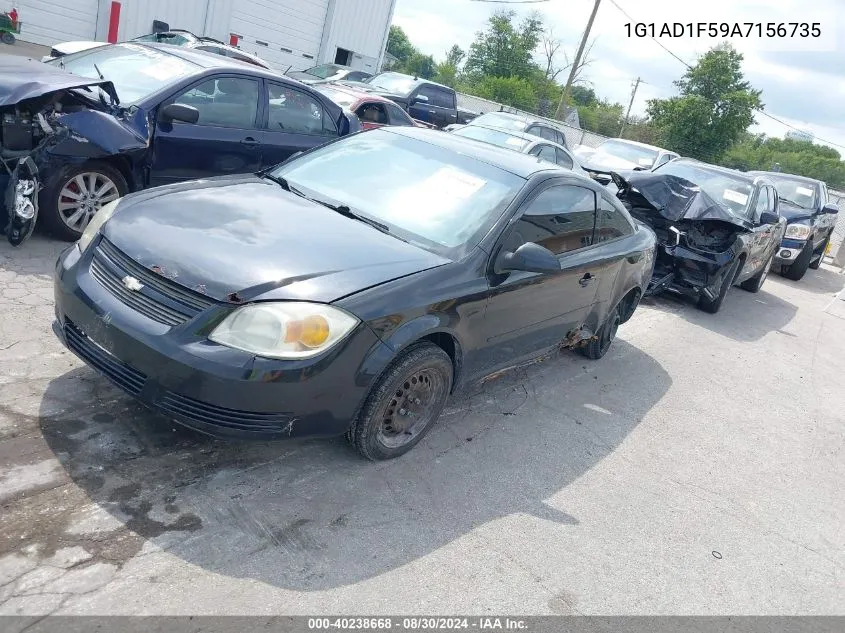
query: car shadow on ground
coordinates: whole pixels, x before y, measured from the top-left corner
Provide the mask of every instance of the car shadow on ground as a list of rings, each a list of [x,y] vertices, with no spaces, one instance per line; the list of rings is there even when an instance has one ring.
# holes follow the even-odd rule
[[[249,578],[294,590],[319,590],[358,582],[406,565],[449,544],[489,521],[519,513],[558,525],[560,529],[587,529],[551,498],[615,450],[671,386],[671,378],[653,358],[619,338],[605,359],[593,363],[570,351],[556,352],[540,362],[518,368],[454,397],[430,434],[409,454],[391,462],[373,463],[360,459],[342,439],[268,443],[225,443],[181,430],[128,399],[87,368],[76,369],[50,382],[43,399],[39,421],[43,437],[69,476],[93,504],[90,509],[109,518],[93,538],[69,526],[66,516],[49,507],[37,521],[48,533],[39,537],[53,548],[80,545],[111,562],[124,563],[150,544],[190,563],[227,576]]]
[[[769,279],[758,293],[750,293],[736,286],[730,289],[719,312],[712,314],[700,310],[693,299],[670,292],[665,292],[655,296],[645,298],[642,303],[656,309],[681,315],[685,319],[701,327],[740,342],[751,342],[756,341],[773,331],[782,331],[785,326],[791,322],[797,311],[797,306],[767,291],[767,285],[773,282]]]
[[[831,267],[823,266],[816,270],[808,270],[803,278],[798,281],[793,281],[786,278],[777,273],[772,273],[771,278],[776,282],[798,287],[805,290],[821,294],[831,295],[840,292],[845,286],[845,274],[841,274]]]

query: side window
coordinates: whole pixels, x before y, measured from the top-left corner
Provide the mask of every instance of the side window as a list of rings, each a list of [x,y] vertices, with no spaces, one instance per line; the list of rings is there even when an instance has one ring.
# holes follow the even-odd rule
[[[356,113],[362,122],[374,123],[382,125],[388,125],[389,123],[387,114],[382,104],[372,103],[366,103],[359,107]]]
[[[580,249],[592,245],[596,214],[595,193],[591,190],[583,187],[567,185],[551,186],[544,190],[526,206],[522,216],[513,227],[504,244],[505,250],[512,251],[527,242],[534,242],[548,249],[556,255]]]
[[[408,126],[414,125],[413,123],[408,115],[398,106],[390,104],[384,104],[387,109],[390,122],[391,125]]]
[[[829,202],[828,190],[827,189],[826,184],[822,182],[820,187],[821,191],[821,198],[819,208],[823,207],[823,206]]]
[[[368,73],[358,72],[350,72],[345,79],[351,81],[363,81],[370,76]]]
[[[758,196],[756,204],[753,211],[753,220],[758,221],[761,216],[761,214],[769,209],[769,200],[768,187],[761,187]]]
[[[424,85],[420,87],[418,94],[428,97],[428,105],[450,109],[455,107],[454,102],[454,96],[451,92],[433,85]]]
[[[539,146],[539,150],[537,155],[540,159],[545,160],[552,163],[556,163],[556,152],[555,148],[549,145],[544,144]]]
[[[654,166],[655,167],[657,167],[666,163],[671,159],[671,156],[667,154],[664,154],[659,157]]]
[[[564,134],[557,130],[554,130],[554,131],[556,138],[556,142],[560,145],[564,147],[566,147],[567,146],[566,141]]]
[[[535,125],[530,127],[527,131],[527,133],[556,142],[557,140],[553,130],[545,126]]]
[[[257,80],[243,78],[227,77],[216,79],[209,79],[193,87],[181,95],[175,98],[174,102],[192,106],[199,111],[198,125],[250,129],[255,127],[259,96],[259,84]]]
[[[329,118],[321,104],[312,96],[299,90],[281,84],[268,84],[269,101],[268,114],[268,128],[273,131],[282,131],[303,134],[330,136],[337,136],[337,131],[334,122]]]
[[[633,227],[623,213],[619,211],[613,203],[602,196],[601,201],[601,207],[598,216],[596,234],[595,243],[616,239],[633,233]]]
[[[774,213],[778,213],[777,204],[777,199],[778,201],[776,190],[772,187],[767,187],[768,193],[768,211]]]
[[[567,169],[572,169],[574,165],[573,160],[569,154],[565,151],[560,148],[556,149],[557,159],[557,164]]]

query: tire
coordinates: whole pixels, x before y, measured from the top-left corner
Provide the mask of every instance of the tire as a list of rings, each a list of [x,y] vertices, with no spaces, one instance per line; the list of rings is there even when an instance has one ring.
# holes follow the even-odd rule
[[[346,437],[363,457],[373,461],[392,459],[401,456],[415,446],[431,428],[439,417],[451,390],[453,378],[453,367],[451,359],[442,349],[431,343],[423,343],[412,347],[392,362],[373,386],[358,414],[347,432]]]
[[[827,237],[821,247],[820,246],[819,257],[817,260],[813,261],[808,265],[809,269],[815,270],[819,269],[823,261],[825,252],[827,248],[830,238],[830,236]]]
[[[14,45],[16,41],[15,37],[12,33],[8,32],[3,32],[0,36],[0,40],[5,44],[10,45]]]
[[[128,193],[128,186],[124,177],[118,170],[107,164],[98,162],[93,162],[82,165],[62,167],[48,182],[40,194],[40,213],[48,229],[58,237],[67,241],[78,240],[91,218],[100,207]]]
[[[738,258],[731,266],[725,275],[720,288],[719,293],[715,299],[711,300],[703,295],[699,298],[698,307],[703,311],[713,314],[719,312],[723,303],[724,299],[737,276],[741,262]]]
[[[597,360],[601,358],[606,354],[615,338],[621,321],[621,317],[618,305],[599,331],[597,339],[591,341],[586,345],[577,348],[579,353],[592,360]]]
[[[768,259],[768,261],[760,271],[752,277],[740,284],[742,289],[752,293],[757,293],[761,289],[767,278],[773,262],[774,254]]]
[[[801,280],[809,267],[813,252],[812,246],[809,241],[808,243],[793,263],[788,266],[783,268],[781,274],[788,279],[795,281]]]

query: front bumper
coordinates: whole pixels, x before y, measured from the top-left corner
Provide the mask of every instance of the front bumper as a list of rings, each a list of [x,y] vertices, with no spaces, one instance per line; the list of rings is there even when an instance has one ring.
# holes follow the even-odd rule
[[[729,250],[722,253],[701,253],[679,244],[674,246],[658,243],[655,268],[645,295],[653,295],[665,290],[671,290],[694,298],[704,295],[712,300],[717,295],[725,274],[734,258],[734,252]]]
[[[82,255],[75,245],[66,250],[57,260],[54,284],[56,320],[53,330],[68,349],[130,396],[182,425],[219,437],[258,439],[338,435],[345,432],[380,370],[389,362],[393,352],[363,323],[339,345],[316,358],[292,361],[267,359],[210,342],[206,336],[210,321],[220,319],[221,311],[231,307],[217,303],[182,325],[166,326],[137,311],[106,289],[91,273],[91,247]]]
[[[806,240],[783,239],[780,246],[776,252],[774,258],[773,263],[777,265],[790,264],[794,262],[806,246]]]

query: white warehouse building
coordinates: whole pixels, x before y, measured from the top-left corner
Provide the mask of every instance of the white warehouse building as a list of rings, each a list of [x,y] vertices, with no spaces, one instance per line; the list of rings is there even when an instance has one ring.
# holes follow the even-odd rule
[[[182,29],[230,43],[265,60],[279,70],[300,70],[322,63],[339,63],[374,73],[381,67],[396,0],[12,0],[22,24],[21,40],[50,46],[56,43],[77,40],[122,41],[152,32],[154,20],[173,29]]]

